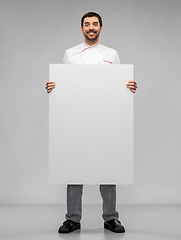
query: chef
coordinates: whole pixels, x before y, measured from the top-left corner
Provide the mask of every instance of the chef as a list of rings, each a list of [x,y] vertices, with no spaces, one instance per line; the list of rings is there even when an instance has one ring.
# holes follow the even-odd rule
[[[64,55],[63,62],[65,64],[120,64],[119,57],[117,51],[113,49],[100,44],[99,39],[100,34],[102,31],[102,19],[100,15],[94,12],[88,12],[82,17],[81,22],[81,30],[83,34],[84,38],[84,42],[74,47],[67,50]],[[58,231],[60,233],[69,233],[81,228],[80,222],[82,215],[82,195],[83,185],[67,185],[67,212],[65,216],[66,219],[60,227]],[[112,232],[121,233],[125,232],[125,228],[118,219],[119,219],[119,215],[116,209],[116,185],[100,185],[100,191],[103,201],[103,212],[102,216],[104,221],[104,228]],[[133,80],[131,80],[126,83],[127,88],[135,94],[137,87],[137,83]],[[46,85],[47,93],[49,93],[56,87],[55,82],[48,81]]]

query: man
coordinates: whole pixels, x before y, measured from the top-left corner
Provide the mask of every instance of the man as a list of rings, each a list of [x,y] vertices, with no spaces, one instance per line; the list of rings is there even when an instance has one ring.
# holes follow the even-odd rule
[[[119,56],[115,50],[107,47],[99,43],[99,36],[102,30],[102,19],[98,14],[93,12],[89,12],[84,15],[81,20],[81,30],[83,34],[84,38],[84,43],[78,45],[66,51],[63,59],[63,63],[68,64],[120,64]],[[67,209],[66,220],[57,232],[61,233],[68,233],[80,229],[80,224],[82,209],[82,193],[83,185],[67,185]],[[116,210],[116,185],[100,185],[100,191],[103,201],[103,212],[102,216],[104,220],[104,228],[105,228],[113,232],[120,233],[125,232],[125,228],[122,226],[120,221],[118,220],[119,216],[118,212]],[[127,89],[128,87],[134,94],[137,88],[137,83],[133,80],[126,83]],[[46,87],[48,93],[50,93],[55,86],[55,82],[47,82]]]

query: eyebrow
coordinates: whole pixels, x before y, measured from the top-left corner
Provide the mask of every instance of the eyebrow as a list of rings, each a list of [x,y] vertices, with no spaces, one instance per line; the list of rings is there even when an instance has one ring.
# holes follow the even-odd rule
[[[87,23],[89,24],[91,22],[84,22],[84,24],[88,24]],[[99,22],[93,22],[93,24],[97,23]]]

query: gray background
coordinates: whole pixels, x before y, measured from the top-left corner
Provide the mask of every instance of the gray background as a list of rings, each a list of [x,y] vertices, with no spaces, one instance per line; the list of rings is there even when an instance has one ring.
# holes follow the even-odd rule
[[[73,1],[49,0],[0,0],[0,79],[1,83],[0,106],[1,115],[0,120],[1,131],[0,136],[0,203],[65,203],[66,186],[60,186],[48,185],[48,95],[45,90],[45,84],[48,80],[48,63],[61,63],[65,49],[69,48],[82,42],[83,38],[80,29],[80,18],[85,12],[95,11],[102,15],[104,27],[101,36],[101,43],[116,49],[119,54],[122,63],[134,64],[135,72],[135,79],[138,83],[138,90],[135,96],[135,184],[128,186],[117,186],[117,203],[181,203],[181,156],[180,139],[181,129],[180,124],[181,120],[180,105],[181,96],[180,91],[181,83],[180,79],[181,71],[180,65],[181,61],[181,0],[116,0],[110,1],[106,0],[92,1],[79,0]],[[98,186],[84,186],[84,203],[100,203],[101,199],[98,190]]]

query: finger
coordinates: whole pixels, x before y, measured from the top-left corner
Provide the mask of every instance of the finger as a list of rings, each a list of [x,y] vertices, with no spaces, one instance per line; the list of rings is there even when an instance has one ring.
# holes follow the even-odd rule
[[[55,82],[51,81],[46,82],[49,83],[54,83],[55,85]]]
[[[129,82],[125,84],[128,86],[130,85],[131,86],[138,86],[136,85],[138,84]]]
[[[55,85],[48,85],[47,88],[55,88]]]
[[[128,87],[133,87],[137,88],[137,86],[133,84],[129,84],[125,86]]]
[[[55,84],[46,84],[46,86],[55,86]]]
[[[133,83],[127,83],[126,86],[129,87],[136,87],[137,89],[137,84]]]
[[[137,87],[138,86],[127,86],[127,88],[131,89],[135,89],[136,91]]]
[[[55,88],[55,85],[47,85],[46,88]]]
[[[129,90],[134,93],[136,92],[136,90],[132,89]]]
[[[46,83],[46,87],[48,85],[55,85],[55,82],[50,82],[50,81]]]
[[[126,83],[135,83],[137,86],[137,83],[133,80],[131,80]]]
[[[47,91],[52,91],[53,88],[47,88],[46,87]]]

